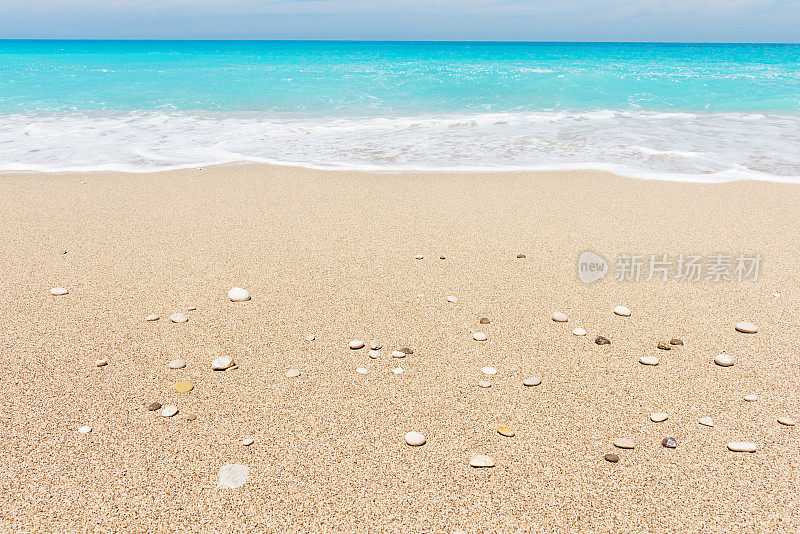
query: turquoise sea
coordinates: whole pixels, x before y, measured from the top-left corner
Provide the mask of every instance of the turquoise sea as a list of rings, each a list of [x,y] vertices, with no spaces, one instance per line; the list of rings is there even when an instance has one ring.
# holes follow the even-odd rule
[[[244,160],[291,163],[328,168],[429,169],[606,169],[637,177],[703,181],[746,179],[800,181],[800,45],[762,44],[497,43],[477,42],[176,41],[21,41],[0,41],[0,169],[63,170],[88,169],[159,170]]]

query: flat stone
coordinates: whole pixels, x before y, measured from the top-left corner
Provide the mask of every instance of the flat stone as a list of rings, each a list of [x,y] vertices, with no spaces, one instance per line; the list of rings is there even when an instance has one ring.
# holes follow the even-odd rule
[[[305,339],[306,341],[311,342],[315,340],[315,335],[311,334],[310,334],[305,337]]]
[[[370,349],[373,350],[378,350],[382,349],[382,344],[379,342],[374,340],[370,342]]]
[[[193,311],[197,310],[197,306],[193,306],[195,305],[187,307],[187,311]]]
[[[150,314],[145,317],[145,321],[156,321],[160,319],[160,316],[155,314]]]
[[[251,446],[254,442],[255,441],[254,438],[250,437],[249,437],[242,439],[241,444],[244,446]]]
[[[671,350],[671,345],[668,343],[664,342],[660,342],[657,344],[657,348],[666,351]]]
[[[399,351],[405,353],[406,355],[410,355],[414,353],[414,352],[411,348],[407,347],[403,347],[399,349]]]
[[[488,376],[494,375],[497,373],[497,369],[493,367],[489,366],[486,366],[481,368],[481,372],[486,375],[490,375]]]
[[[758,447],[754,444],[749,442],[730,442],[727,446],[730,451],[737,452],[748,452],[752,453],[756,451]]]
[[[631,310],[628,308],[624,306],[616,306],[614,309],[614,313],[619,316],[627,317],[631,315]]]
[[[94,362],[97,367],[100,367],[107,366],[109,362],[108,361],[107,359],[101,359]]]
[[[301,372],[297,369],[289,369],[285,374],[286,379],[287,378],[294,378],[300,376]]]
[[[50,289],[50,294],[54,296],[62,296],[67,294],[70,292],[66,289],[61,287],[55,287]]]
[[[709,427],[714,427],[714,423],[712,419],[712,418],[707,416],[699,419],[698,422],[701,425]]]
[[[393,358],[404,358],[406,357],[406,353],[401,351],[395,350],[397,351],[393,351],[391,355],[392,355]]]
[[[92,428],[93,427],[84,425],[85,426],[81,426],[76,430],[80,433],[88,433],[92,431]]]
[[[425,444],[426,440],[425,436],[421,433],[417,431],[410,431],[405,434],[404,438],[406,443],[411,446],[421,446]]]
[[[495,461],[492,457],[482,454],[478,454],[473,456],[470,460],[470,466],[477,468],[490,468],[496,465]]]
[[[373,359],[376,359],[380,357],[381,353],[379,350],[370,350],[368,353],[369,357]]]
[[[159,410],[162,406],[162,404],[158,402],[152,402],[148,404],[147,403],[146,408],[150,411],[154,411]]]
[[[180,381],[175,384],[174,387],[175,390],[180,393],[186,393],[194,389],[193,383],[189,381]]]
[[[250,300],[251,296],[249,292],[245,289],[238,287],[232,287],[228,292],[228,297],[230,301],[235,302],[242,302]]]
[[[184,418],[188,421],[193,421],[197,419],[197,414],[191,413],[193,414],[189,414]]]
[[[211,364],[212,369],[218,371],[223,371],[228,369],[234,365],[233,360],[229,357],[222,356],[213,360]]]
[[[758,332],[758,327],[752,323],[747,321],[743,321],[735,324],[735,330],[742,333],[749,333],[753,334]]]
[[[459,299],[457,297],[453,296],[447,296],[446,298],[447,302],[453,303],[457,303]]]
[[[489,388],[493,385],[492,384],[490,381],[486,380],[482,380],[478,382],[478,386],[482,388]]]
[[[490,319],[486,317],[482,317],[479,319],[479,323],[482,324],[490,324]]]
[[[718,355],[714,358],[714,362],[719,366],[724,367],[734,366],[734,362],[733,358],[729,355],[723,353]]]
[[[174,323],[184,323],[188,322],[188,317],[183,313],[172,313],[174,314],[170,315],[170,320]]]
[[[523,380],[523,385],[529,387],[537,386],[541,384],[543,380],[539,377],[530,377],[532,378],[527,378]]]
[[[626,438],[615,438],[613,441],[613,445],[618,448],[625,449],[633,449],[635,446],[634,442],[630,439]]]
[[[587,331],[585,329],[581,328],[576,328],[571,332],[576,336],[585,336],[587,335]]]
[[[665,437],[662,441],[662,447],[669,448],[673,448],[673,449],[677,447],[677,440],[673,437]]]
[[[178,408],[172,405],[168,405],[163,407],[161,414],[164,417],[171,417],[178,413]]]
[[[652,356],[642,356],[644,357],[640,357],[639,362],[644,365],[648,365],[653,366],[658,365],[659,361],[658,357]]]
[[[473,335],[473,339],[477,341],[486,341],[488,338],[487,334],[486,334],[482,332],[475,332]]]
[[[659,412],[655,413],[650,414],[650,420],[654,422],[659,423],[664,421],[668,419],[668,414]]]
[[[755,394],[749,394],[744,396],[744,400],[748,402],[755,402],[758,400],[758,396]]]
[[[500,425],[497,430],[499,434],[504,436],[507,437],[514,437],[515,435],[515,430],[512,428],[508,426],[504,425]]]
[[[424,258],[424,256],[422,255],[415,255],[415,259],[420,260]]]
[[[355,339],[349,342],[349,348],[353,350],[357,350],[363,348],[365,345],[364,341],[357,339]]]
[[[603,336],[597,336],[595,340],[595,343],[599,345],[607,345],[611,344],[611,341],[607,338]]]
[[[606,453],[603,458],[608,462],[613,463],[618,463],[620,459],[618,455],[613,453]]]
[[[244,485],[247,481],[251,469],[247,466],[235,464],[226,464],[219,470],[219,478],[217,487],[220,489],[235,489]]]
[[[444,260],[447,258],[444,256],[440,256],[439,258],[440,260]]]
[[[551,317],[553,321],[558,322],[567,322],[568,318],[567,314],[564,313],[559,311],[556,311],[552,313]]]
[[[683,346],[684,344],[682,340],[678,338],[673,338],[670,340],[670,344],[674,346]]]
[[[369,373],[369,370],[365,368],[361,367],[360,367],[356,369],[356,372],[360,374],[365,375]]]
[[[517,254],[517,259],[522,259],[526,258],[526,255],[524,254]]]
[[[171,369],[182,369],[186,367],[186,363],[183,360],[177,359],[173,360],[172,360],[168,363],[168,367]]]
[[[776,420],[782,425],[789,426],[795,426],[797,422],[793,419],[789,417],[780,417]]]
[[[396,367],[398,368],[394,368],[392,371],[395,375],[399,375],[404,373],[403,369],[400,367]]]

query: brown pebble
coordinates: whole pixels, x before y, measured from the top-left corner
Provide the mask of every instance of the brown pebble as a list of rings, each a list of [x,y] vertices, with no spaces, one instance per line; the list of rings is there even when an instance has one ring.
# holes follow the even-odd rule
[[[676,346],[681,346],[684,344],[682,340],[678,338],[673,338],[670,340],[670,344]]]
[[[517,257],[518,259],[522,259],[526,258],[526,255],[524,254],[518,254]]]
[[[489,318],[485,317],[481,317],[479,321],[480,324],[488,324],[491,322]]]
[[[440,256],[441,261],[442,260],[446,259],[445,256]]]
[[[186,420],[191,421],[193,421],[197,419],[197,414],[196,414],[193,413],[186,416]]]
[[[663,342],[659,342],[657,346],[659,348],[657,349],[666,350],[671,350],[671,348],[670,344]]]
[[[597,336],[595,340],[595,343],[599,345],[607,345],[611,343],[611,341],[607,338],[603,336]]]
[[[399,349],[399,352],[402,352],[406,354],[407,355],[409,355],[413,354],[413,350],[411,348],[405,347],[403,347]]]
[[[157,402],[151,402],[146,406],[149,411],[154,411],[159,409],[162,407],[161,403]]]
[[[603,456],[605,460],[611,463],[616,463],[619,461],[619,457],[617,454],[611,453],[607,453]]]
[[[507,437],[511,437],[515,436],[515,430],[510,427],[503,425],[502,425],[498,427],[498,433],[502,435]]]

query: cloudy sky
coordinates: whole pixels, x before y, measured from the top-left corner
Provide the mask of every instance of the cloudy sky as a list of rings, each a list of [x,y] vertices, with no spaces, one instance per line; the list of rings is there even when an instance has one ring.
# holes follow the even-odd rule
[[[632,41],[800,42],[800,0],[390,0],[0,0],[0,38],[81,38],[320,39],[420,40]]]

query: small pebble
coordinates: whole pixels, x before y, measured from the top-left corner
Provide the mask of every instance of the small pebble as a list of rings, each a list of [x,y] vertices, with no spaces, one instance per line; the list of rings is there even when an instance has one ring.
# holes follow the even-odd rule
[[[404,438],[406,443],[411,446],[421,446],[425,444],[426,440],[425,436],[421,433],[416,431],[410,431],[405,434]]]
[[[490,324],[490,319],[486,317],[481,317],[479,321],[480,324]]]
[[[749,394],[744,396],[744,400],[748,402],[755,402],[758,400],[758,396],[755,394]]]
[[[223,356],[217,358],[213,360],[211,364],[212,370],[223,371],[228,369],[233,366],[233,360],[228,357]]]
[[[424,256],[422,255],[415,255],[415,259],[419,260],[423,259]]]
[[[230,301],[235,302],[242,302],[250,300],[251,296],[249,292],[245,289],[238,287],[232,287],[228,292],[228,297]]]
[[[183,360],[177,359],[173,360],[172,360],[168,363],[168,367],[171,369],[182,369],[186,367],[186,363]]]
[[[522,259],[526,258],[526,255],[525,254],[519,254],[516,256],[518,259]]]
[[[392,352],[392,357],[397,358],[402,358],[406,357],[406,353],[401,351],[397,351],[397,350]]]
[[[796,421],[794,419],[787,417],[780,417],[776,420],[782,425],[789,426],[794,426],[796,425]]]
[[[189,381],[180,381],[175,384],[174,387],[175,390],[180,393],[187,393],[193,389],[194,389],[194,385]]]
[[[184,418],[188,421],[193,421],[197,419],[197,414],[191,413],[193,414],[189,414]]]
[[[453,296],[447,296],[446,298],[447,302],[453,303],[457,303],[459,299],[457,297]]]
[[[251,446],[254,442],[255,441],[254,438],[250,437],[243,439],[241,443],[244,446]]]
[[[51,289],[50,290],[50,294],[54,296],[62,296],[68,294],[68,290],[64,288],[60,287],[56,287]]]
[[[150,314],[145,317],[145,321],[156,321],[160,319],[159,315],[154,314]]]
[[[470,460],[470,466],[477,468],[489,468],[495,466],[495,460],[491,457],[483,454],[479,454],[473,456]]]
[[[615,438],[613,441],[613,445],[618,448],[625,449],[632,449],[636,446],[633,441],[627,438]]]
[[[244,465],[232,464],[226,464],[219,470],[219,479],[217,487],[220,489],[235,489],[240,487],[245,484],[249,476],[250,468]]]
[[[414,353],[414,352],[411,348],[407,347],[403,347],[399,349],[399,351],[405,353],[403,354],[410,355]]]
[[[714,362],[719,366],[724,367],[734,366],[734,362],[733,358],[729,355],[723,353],[718,355],[714,358]]]
[[[670,340],[670,344],[674,346],[683,346],[684,344],[682,340],[678,338],[673,338]]]
[[[473,339],[477,341],[485,341],[487,340],[487,336],[485,333],[481,332],[475,332],[473,335]]]
[[[162,407],[161,403],[157,402],[151,402],[146,406],[149,411],[154,411],[158,410]]]
[[[587,331],[585,329],[581,328],[576,328],[571,332],[576,336],[583,336],[587,335]]]
[[[595,340],[595,343],[599,345],[607,345],[611,343],[611,342],[608,338],[601,336],[597,336]]]
[[[395,375],[399,375],[403,373],[404,372],[402,368],[400,367],[396,367],[398,368],[394,368],[392,371]]]
[[[552,313],[552,320],[556,322],[566,322],[568,321],[568,317],[565,313],[558,311],[556,311]]]
[[[737,452],[749,452],[751,453],[756,451],[757,447],[755,444],[747,442],[730,442],[727,446],[730,451]]]
[[[447,258],[444,256],[440,256],[440,260],[444,260]]]
[[[523,385],[529,387],[537,386],[541,384],[543,380],[539,377],[533,377],[531,378],[527,378],[523,380]]]
[[[108,364],[108,360],[104,359],[101,359],[94,362],[97,367],[101,367],[109,365]]]
[[[603,456],[605,460],[611,463],[618,463],[620,458],[617,454],[611,453],[607,453]]]
[[[289,369],[285,374],[286,379],[287,378],[294,378],[300,376],[301,372],[297,369]]]
[[[507,437],[514,437],[515,435],[515,430],[508,426],[502,425],[497,428],[499,434],[504,436]]]
[[[381,353],[379,350],[370,350],[368,353],[369,357],[373,359],[376,359],[380,357]]]
[[[490,381],[486,380],[482,380],[478,382],[478,386],[482,388],[489,388],[493,385],[492,384]]]
[[[673,437],[665,437],[662,441],[662,447],[669,448],[673,448],[673,449],[677,447],[677,440]]]
[[[193,311],[197,310],[197,306],[189,306],[188,308],[187,306],[187,311]]]
[[[650,416],[650,420],[654,422],[659,423],[664,421],[668,419],[668,414],[658,412],[660,413],[652,413]]]
[[[178,408],[172,405],[167,405],[162,409],[161,414],[164,417],[171,417],[178,413]]]
[[[698,420],[698,424],[709,427],[714,427],[714,423],[711,417],[703,417]]]
[[[486,366],[481,368],[481,372],[486,375],[490,375],[488,376],[494,375],[497,373],[497,369],[493,367],[489,366]]]
[[[616,306],[614,309],[614,313],[619,316],[627,317],[631,315],[631,310],[628,308],[624,306]]]
[[[356,369],[356,372],[360,374],[365,375],[369,373],[368,369],[360,367]]]
[[[174,323],[184,323],[188,322],[188,317],[183,313],[175,313],[171,315],[170,316],[170,320]]]
[[[744,321],[736,323],[735,328],[738,332],[745,333],[758,333],[758,327],[752,323],[747,321]]]
[[[659,342],[657,346],[657,348],[663,350],[667,350],[665,351],[671,350],[671,346],[669,343],[663,342]]]
[[[379,350],[382,348],[382,344],[379,342],[374,340],[370,342],[370,349],[373,350]]]
[[[658,357],[652,356],[642,356],[644,357],[640,357],[639,362],[644,365],[646,365],[653,366],[658,365],[659,361]]]
[[[355,339],[349,342],[349,348],[353,350],[357,350],[363,348],[365,344],[362,340],[356,339]]]
[[[311,334],[310,334],[305,337],[305,339],[306,341],[311,342],[315,340],[315,335]]]
[[[77,431],[80,433],[87,433],[91,432],[92,428],[93,427],[87,426],[82,426],[77,429]]]

